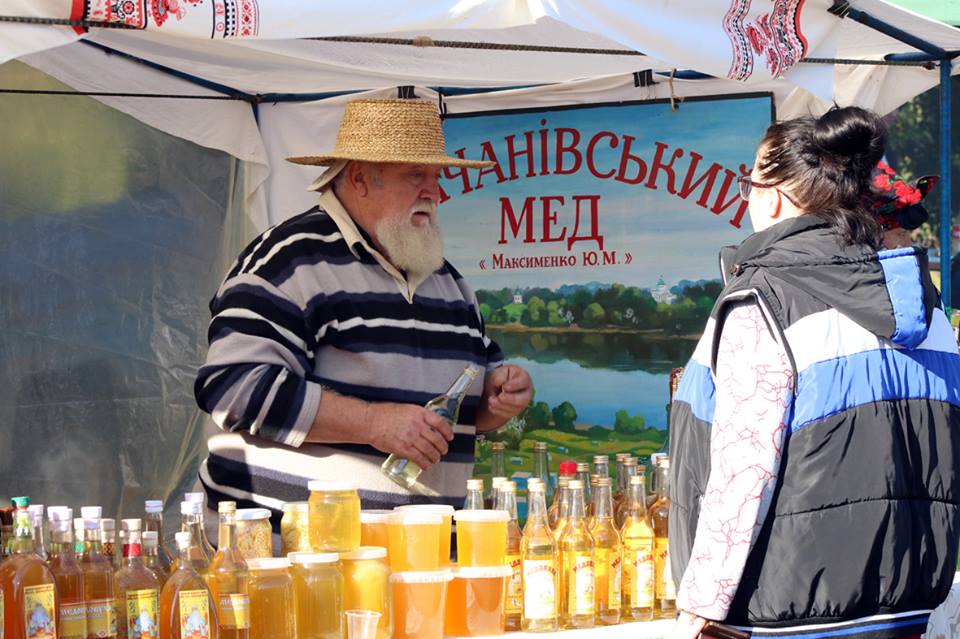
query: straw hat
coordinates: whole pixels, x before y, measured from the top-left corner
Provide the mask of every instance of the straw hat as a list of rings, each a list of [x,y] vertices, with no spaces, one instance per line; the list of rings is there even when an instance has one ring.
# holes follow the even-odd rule
[[[333,152],[327,155],[287,157],[288,161],[298,164],[326,166],[341,165],[350,160],[376,162],[406,163],[471,168],[491,167],[495,162],[468,160],[447,155],[440,117],[434,104],[422,100],[400,99],[360,99],[348,102],[340,124]]]

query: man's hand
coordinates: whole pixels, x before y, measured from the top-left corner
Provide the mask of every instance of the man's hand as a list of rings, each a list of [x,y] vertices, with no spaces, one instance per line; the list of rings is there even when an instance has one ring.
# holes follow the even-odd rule
[[[425,470],[436,464],[448,449],[447,443],[453,439],[453,431],[447,422],[440,416],[420,406],[410,404],[388,403],[368,404],[370,442],[372,446],[385,453],[394,453],[408,459]]]
[[[685,611],[681,611],[674,625],[671,633],[668,639],[698,639],[707,620]]]
[[[478,415],[478,430],[485,431],[495,429],[511,418],[519,414],[529,403],[533,396],[533,383],[527,371],[515,365],[503,365],[493,370],[484,380],[484,390],[481,398],[480,415]]]

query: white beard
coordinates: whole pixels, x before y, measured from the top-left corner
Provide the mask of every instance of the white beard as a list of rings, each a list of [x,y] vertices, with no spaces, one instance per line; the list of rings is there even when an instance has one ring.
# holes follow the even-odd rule
[[[393,217],[383,219],[375,225],[375,236],[393,265],[414,277],[425,277],[439,269],[443,263],[443,247],[441,233],[436,220],[436,204],[428,201],[414,206],[406,216],[401,218]],[[415,212],[426,212],[430,214],[429,223],[416,227],[412,222],[412,217]]]

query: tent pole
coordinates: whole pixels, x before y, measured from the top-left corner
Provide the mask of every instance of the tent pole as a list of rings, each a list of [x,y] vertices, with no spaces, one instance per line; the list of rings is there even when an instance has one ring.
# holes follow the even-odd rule
[[[952,157],[952,133],[951,129],[952,101],[951,71],[952,65],[950,60],[940,60],[940,205],[940,257],[941,291],[944,308],[951,308],[951,263],[952,209],[951,161]]]

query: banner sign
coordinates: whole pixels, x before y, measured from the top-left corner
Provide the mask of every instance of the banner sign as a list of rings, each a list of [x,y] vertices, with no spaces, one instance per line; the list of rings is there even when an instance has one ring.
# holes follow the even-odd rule
[[[497,165],[481,170],[445,169],[441,213],[447,256],[476,290],[489,335],[500,344],[508,360],[530,371],[537,391],[532,405],[506,428],[478,441],[477,475],[489,473],[489,440],[507,442],[507,473],[522,481],[531,472],[533,442],[548,441],[553,470],[561,459],[588,460],[589,455],[630,452],[643,458],[665,445],[670,369],[687,363],[721,287],[717,255],[721,246],[738,243],[751,232],[746,202],[739,197],[738,178],[750,172],[758,142],[772,119],[772,98],[765,93],[686,100],[674,110],[669,102],[624,103],[449,115],[443,123],[448,149],[459,156],[495,161]]]

